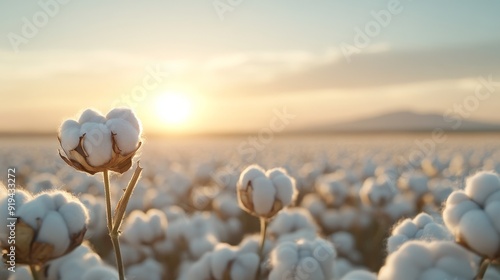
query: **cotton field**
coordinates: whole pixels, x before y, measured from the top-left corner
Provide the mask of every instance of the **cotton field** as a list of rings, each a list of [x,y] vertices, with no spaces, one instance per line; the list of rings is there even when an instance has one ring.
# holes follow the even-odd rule
[[[120,279],[119,265],[123,266],[125,279],[240,280],[269,279],[325,280],[418,279],[500,279],[500,137],[495,134],[446,135],[446,140],[438,144],[426,133],[405,135],[277,136],[271,141],[253,146],[243,152],[240,148],[246,137],[148,138],[147,133],[140,139],[140,126],[125,111],[115,111],[102,118],[88,113],[79,120],[64,124],[58,138],[6,138],[1,141],[0,158],[3,185],[0,189],[0,240],[5,262],[0,271],[0,279],[94,280]],[[93,125],[85,122],[100,123],[101,130],[113,132],[116,139],[101,149],[85,153],[91,160],[89,166],[79,163],[76,146],[84,130],[90,131]],[[9,222],[10,206],[15,207],[15,250],[11,250]],[[8,178],[15,178],[15,197],[11,195]],[[9,263],[11,251],[15,251],[14,262]],[[117,262],[117,244],[121,260]],[[129,193],[131,183],[136,187]]]

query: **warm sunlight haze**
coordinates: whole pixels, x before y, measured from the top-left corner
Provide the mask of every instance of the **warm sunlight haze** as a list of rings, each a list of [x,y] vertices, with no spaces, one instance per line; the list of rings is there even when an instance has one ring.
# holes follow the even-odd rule
[[[160,95],[156,99],[156,106],[155,110],[160,122],[162,122],[166,126],[176,128],[181,126],[185,124],[189,119],[192,113],[192,102],[187,95],[177,92],[167,92]]]

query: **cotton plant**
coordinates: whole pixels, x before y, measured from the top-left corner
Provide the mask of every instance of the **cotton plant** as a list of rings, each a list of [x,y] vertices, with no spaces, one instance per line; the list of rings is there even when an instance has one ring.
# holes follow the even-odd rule
[[[120,228],[130,197],[143,169],[138,165],[114,212],[112,214],[109,172],[114,172],[122,174],[131,168],[133,158],[141,145],[142,126],[132,110],[125,108],[117,108],[112,110],[105,116],[89,108],[83,112],[78,120],[65,120],[59,129],[58,138],[62,149],[59,153],[60,157],[70,166],[80,171],[92,174],[103,172],[103,177],[106,203],[107,223],[108,230],[113,246],[120,280],[125,278],[121,257],[119,239]]]
[[[268,220],[273,217],[284,208],[293,204],[297,196],[297,190],[295,180],[289,176],[286,170],[281,168],[274,168],[266,171],[261,167],[257,165],[250,165],[241,174],[237,187],[238,200],[241,208],[250,214],[259,218],[261,226],[261,246],[263,246],[265,241]]]
[[[446,225],[450,230],[458,243],[481,256],[482,258],[482,272],[483,274],[490,262],[496,262],[500,257],[500,216],[497,214],[500,213],[500,178],[497,173],[491,172],[483,171],[475,174],[467,179],[465,189],[454,191],[448,198],[443,213],[443,218]]]
[[[341,278],[341,280],[377,280],[377,275],[374,273],[364,270],[355,270],[348,273]]]
[[[356,245],[356,240],[352,233],[345,231],[340,231],[328,236],[328,240],[332,242],[339,256],[346,258],[351,261],[358,263],[361,263],[362,259],[361,253],[357,250]]]
[[[191,266],[180,279],[220,280],[233,279],[250,280],[254,280],[259,270],[259,255],[255,252],[248,252],[237,247],[233,247],[226,244],[221,243],[212,251],[203,255],[204,256]]]
[[[61,257],[70,253],[83,242],[89,219],[87,209],[77,198],[66,192],[60,191],[53,191],[40,193],[35,196],[23,191],[16,192],[16,219],[16,263],[29,265],[34,278],[36,279],[42,268],[47,262]],[[0,231],[0,242],[3,246],[7,246],[8,227],[2,227]],[[8,198],[3,198],[0,202],[0,208],[7,210]],[[8,211],[2,210],[2,215],[7,215]]]
[[[332,244],[322,239],[317,239],[312,241],[300,240],[296,242],[284,242],[280,244],[272,251],[270,260],[271,268],[268,280],[294,279],[299,280],[327,280],[332,279],[333,273],[334,261],[336,257],[336,252]]]
[[[449,279],[466,280],[473,279],[476,275],[478,269],[477,262],[475,255],[452,241],[436,241],[432,242],[418,241],[413,240],[404,244],[396,251],[387,257],[385,264],[378,273],[378,280],[408,279],[406,280],[433,279]]]
[[[425,213],[421,213],[413,219],[405,219],[394,227],[390,236],[387,241],[387,250],[388,254],[392,254],[405,243],[411,240],[421,240],[425,241],[444,240],[452,241],[453,239],[452,235],[444,225],[439,223],[431,216]]]
[[[116,280],[120,279],[119,278],[118,272],[114,269],[106,265],[99,255],[94,252],[87,244],[82,244],[69,254],[63,257],[48,263],[45,268],[45,280]]]
[[[335,207],[339,207],[343,205],[349,196],[349,190],[348,186],[343,177],[338,173],[331,173],[318,178],[316,187],[320,195],[325,199],[327,203]]]
[[[311,215],[307,210],[298,208],[293,208],[289,209],[285,209],[279,213],[268,226],[268,232],[269,236],[276,240],[277,244],[286,241],[295,241],[301,239],[315,240],[318,235],[319,228]]]

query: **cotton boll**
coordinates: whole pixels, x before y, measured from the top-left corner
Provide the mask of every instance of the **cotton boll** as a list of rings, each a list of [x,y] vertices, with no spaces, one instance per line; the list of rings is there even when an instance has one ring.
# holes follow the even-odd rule
[[[341,280],[377,280],[376,274],[370,272],[365,270],[357,270],[347,273],[344,277],[343,276]],[[444,278],[423,278],[426,279],[446,279]]]
[[[34,193],[39,193],[45,191],[51,190],[53,188],[60,186],[61,184],[59,180],[55,175],[48,173],[42,173],[34,176],[30,179],[27,185],[27,189]]]
[[[105,123],[106,119],[104,116],[103,116],[98,112],[91,109],[86,109],[81,115],[78,122],[81,124],[92,122],[90,123],[101,123],[101,124]]]
[[[116,108],[112,110],[106,115],[106,120],[117,119],[121,119],[127,121],[131,126],[135,128],[136,131],[141,132],[141,125],[139,121],[139,120],[131,109],[127,108]]]
[[[150,280],[159,280],[163,279],[162,274],[163,276],[163,269],[162,265],[153,259],[149,258],[140,264],[133,265],[128,268],[126,272],[127,278],[133,279]]]
[[[308,194],[302,199],[301,206],[302,207],[308,209],[308,210],[315,218],[319,218],[324,211],[326,211],[326,205],[316,193],[310,193],[312,194]]]
[[[381,207],[390,203],[396,193],[396,189],[388,177],[384,176],[376,178],[368,178],[364,183],[359,193],[361,198],[362,202],[368,205],[372,205],[376,207]]]
[[[196,259],[200,258],[203,254],[212,250],[218,242],[218,240],[213,235],[209,235],[204,237],[191,240],[191,242],[189,245],[189,251],[192,256]]]
[[[80,137],[81,135],[80,130],[81,128],[79,123],[73,120],[66,120],[61,126],[59,129],[58,136],[61,142],[61,146],[66,153],[70,153],[69,152],[77,147],[80,141]]]
[[[477,271],[477,265],[474,255],[455,243],[447,241],[424,242],[420,241],[409,241],[403,245],[386,259],[386,263],[379,273],[378,279],[382,280],[389,279],[442,279],[433,277],[447,275],[448,279],[472,279]]]
[[[50,244],[54,246],[54,255],[58,256],[64,254],[68,247],[70,243],[69,234],[68,229],[64,220],[58,212],[54,211],[49,211],[45,216],[41,227],[38,233],[36,240],[39,242],[46,243]]]
[[[34,229],[39,229],[39,225],[42,221],[43,218],[47,215],[48,211],[46,204],[40,199],[36,199],[25,203],[23,206],[18,208],[17,215],[19,217],[27,224]]]
[[[82,280],[118,280],[119,276],[117,271],[109,267],[103,266],[98,266],[100,267],[91,268],[82,275]]]
[[[498,250],[500,243],[498,232],[493,228],[489,219],[482,210],[472,210],[463,215],[460,221],[459,230],[465,242],[476,251],[483,253],[492,258],[494,258]]]
[[[34,279],[30,270],[27,266],[20,266],[15,268],[15,273],[10,273],[10,272],[7,274],[8,276],[7,280],[29,280]],[[1,273],[0,275],[1,277]]]
[[[274,198],[276,194],[276,190],[273,186],[272,182],[268,179],[264,177],[255,178],[252,182],[253,192],[253,201],[256,213],[261,215],[265,215],[266,213],[270,212],[273,206],[274,202]]]
[[[226,217],[238,217],[241,213],[241,209],[238,204],[236,199],[233,195],[226,193],[219,195],[214,199],[212,203],[214,208],[223,216]]]
[[[255,165],[251,165],[246,168],[241,174],[242,174],[238,183],[239,188],[241,189],[245,189],[251,181],[257,178],[261,177],[265,177],[265,171],[259,166]]]
[[[477,203],[483,205],[488,197],[494,193],[500,191],[500,179],[497,174],[493,173],[485,172],[481,172],[467,179],[465,194]]]
[[[104,124],[92,123],[83,123],[81,129],[81,133],[85,135],[83,146],[88,155],[86,159],[90,165],[95,166],[99,166],[103,165],[107,163],[111,160],[113,151],[111,137],[111,132],[108,127]]]
[[[237,256],[232,265],[230,275],[232,279],[251,280],[255,279],[254,275],[256,275],[258,269],[259,263],[259,258],[257,254],[248,253],[244,254],[241,254]]]
[[[271,179],[273,183],[276,188],[276,198],[281,201],[284,205],[290,205],[295,199],[297,195],[296,187],[295,189],[294,187],[294,183],[292,179],[288,176],[284,174],[281,174],[277,175]]]
[[[5,191],[2,193],[0,192],[0,221],[3,221],[2,224],[6,223],[8,217],[10,217],[8,209],[8,205],[9,201],[8,200],[7,191],[4,185],[0,181],[0,191]],[[32,199],[31,194],[23,190],[19,189],[20,190],[16,190],[14,197],[16,204],[17,211],[23,207],[28,201]],[[9,230],[7,226],[0,226],[0,243],[6,242],[9,234]],[[34,219],[36,222],[36,214],[31,216],[35,216]],[[15,214],[19,217],[19,211]]]
[[[317,184],[316,188],[320,194],[324,197],[326,201],[336,207],[338,207],[342,205],[348,197],[349,193],[349,189],[346,184],[343,176],[338,173],[331,174],[325,175],[319,178]]]
[[[228,248],[219,248],[219,249],[212,253],[210,264],[212,273],[215,278],[218,279],[223,279],[223,276],[225,272],[226,268],[230,262],[235,256],[235,252]]]
[[[480,172],[467,179],[466,184],[465,191],[456,191],[451,194],[447,200],[443,215],[444,222],[450,230],[454,234],[457,241],[482,256],[486,256],[490,258],[497,258],[500,254],[500,231],[498,231],[498,215],[495,211],[500,203],[500,179],[497,174],[489,172]]]
[[[120,119],[111,119],[106,122],[106,125],[113,134],[115,140],[122,155],[126,155],[136,150],[139,143],[140,137],[140,132],[133,127],[130,123],[124,120]]]
[[[88,214],[85,207],[79,202],[72,201],[61,206],[58,211],[63,218],[68,228],[70,235],[76,234],[82,231],[85,227],[88,222],[89,218]]]

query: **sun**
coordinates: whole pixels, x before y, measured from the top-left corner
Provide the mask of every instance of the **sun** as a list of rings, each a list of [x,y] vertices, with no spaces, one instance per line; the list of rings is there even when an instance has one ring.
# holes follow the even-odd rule
[[[159,118],[165,123],[169,125],[178,126],[186,123],[190,116],[192,112],[192,103],[188,96],[184,94],[177,92],[168,92],[157,96],[156,103],[156,113]]]

